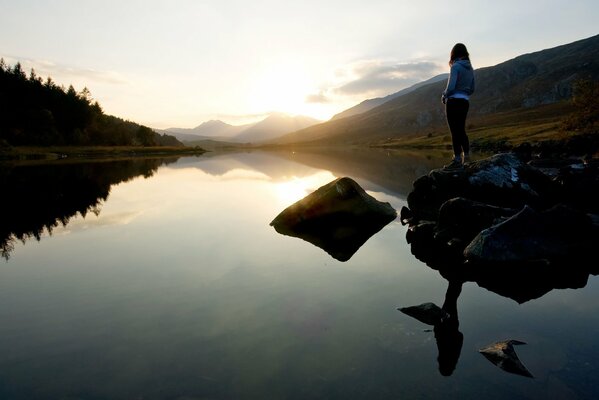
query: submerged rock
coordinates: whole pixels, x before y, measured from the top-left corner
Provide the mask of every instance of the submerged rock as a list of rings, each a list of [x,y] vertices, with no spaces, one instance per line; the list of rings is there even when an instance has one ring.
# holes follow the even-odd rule
[[[397,217],[397,211],[388,203],[381,202],[367,194],[352,178],[344,177],[330,182],[282,211],[270,224],[278,233],[303,239],[321,248],[339,261],[347,261],[372,236]]]
[[[507,340],[494,343],[479,350],[479,352],[495,365],[507,372],[527,377],[533,378],[533,376],[520,361],[513,347],[515,345],[522,345],[527,343],[516,340]]]

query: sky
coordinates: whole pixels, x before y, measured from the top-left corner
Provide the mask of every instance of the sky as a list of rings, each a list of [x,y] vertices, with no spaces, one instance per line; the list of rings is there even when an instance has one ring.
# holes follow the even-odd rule
[[[235,125],[256,121],[273,112],[307,115],[324,120],[366,99],[388,95],[418,82],[448,71],[447,61],[451,47],[459,41],[467,45],[474,68],[491,66],[523,54],[557,46],[599,34],[599,1],[595,0],[481,0],[477,1],[351,0],[307,0],[291,2],[280,0],[173,0],[169,1],[103,0],[0,0],[0,56],[9,64],[20,62],[27,72],[32,68],[42,77],[51,76],[57,83],[80,90],[87,87],[106,113],[156,128],[180,127],[191,128],[211,119],[219,119]]]

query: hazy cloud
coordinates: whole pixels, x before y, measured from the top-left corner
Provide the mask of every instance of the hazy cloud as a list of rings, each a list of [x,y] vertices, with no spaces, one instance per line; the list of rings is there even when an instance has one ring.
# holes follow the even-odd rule
[[[107,84],[124,84],[128,81],[118,73],[110,71],[101,71],[97,70],[73,67],[54,63],[50,61],[22,58],[10,56],[3,57],[8,64],[13,65],[19,62],[26,73],[29,74],[29,71],[33,68],[38,76],[45,78],[50,77],[56,81],[64,81],[69,82],[82,80],[88,82],[93,82]]]
[[[437,63],[426,61],[393,64],[376,60],[369,60],[355,63],[349,67],[349,73],[345,74],[352,79],[334,88],[334,92],[340,95],[348,95],[352,96],[363,95],[384,95],[392,93],[414,84],[430,78],[442,71],[442,67]]]
[[[323,91],[320,92],[306,96],[305,101],[307,103],[330,103],[331,99],[325,95]]]

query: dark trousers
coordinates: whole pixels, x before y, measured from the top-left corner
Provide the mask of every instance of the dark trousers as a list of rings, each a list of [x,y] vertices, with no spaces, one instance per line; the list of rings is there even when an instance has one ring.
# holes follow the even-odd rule
[[[467,136],[465,127],[466,123],[466,118],[469,108],[469,101],[465,99],[455,99],[451,98],[446,100],[446,115],[447,121],[452,137],[452,143],[454,154],[459,157],[461,153],[468,154],[470,150],[469,141]]]

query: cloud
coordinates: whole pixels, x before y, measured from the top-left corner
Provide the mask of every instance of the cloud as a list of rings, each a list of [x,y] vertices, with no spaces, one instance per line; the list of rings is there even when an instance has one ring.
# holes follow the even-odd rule
[[[31,69],[34,69],[37,75],[43,78],[50,77],[56,81],[64,82],[81,81],[115,85],[126,84],[127,80],[118,73],[111,71],[101,71],[92,69],[80,68],[64,65],[54,63],[50,61],[32,59],[10,56],[4,56],[5,61],[9,64],[13,65],[19,62],[27,75]]]
[[[403,63],[391,63],[378,60],[364,60],[353,64],[348,67],[348,71],[344,74],[336,73],[340,76],[347,76],[349,79],[333,89],[336,94],[350,96],[372,96],[387,95],[424,80],[428,79],[442,71],[441,66],[436,63],[428,61],[423,61]]]
[[[322,91],[318,92],[320,93],[311,94],[306,96],[305,101],[307,103],[330,103],[331,99]]]

